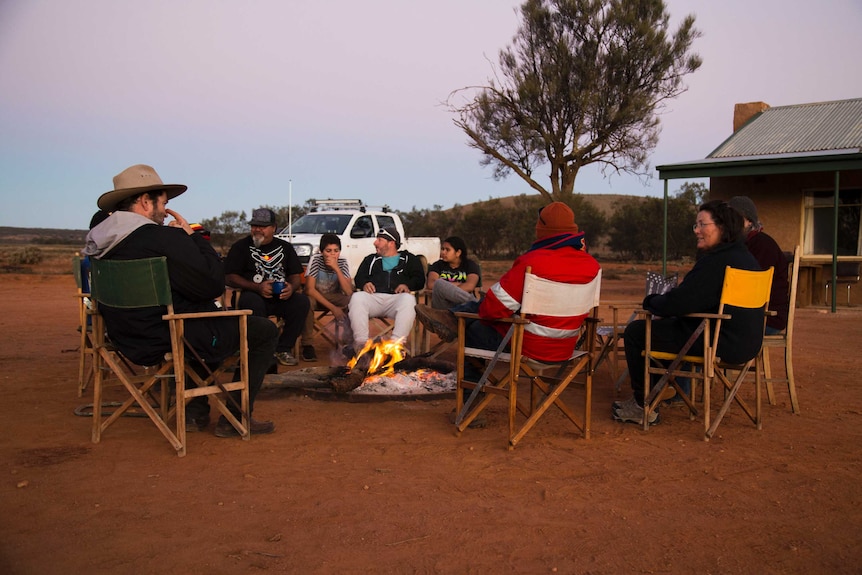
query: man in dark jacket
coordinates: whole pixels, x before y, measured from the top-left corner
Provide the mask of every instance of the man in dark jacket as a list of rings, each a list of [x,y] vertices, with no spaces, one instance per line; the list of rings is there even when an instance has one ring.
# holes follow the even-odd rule
[[[400,234],[393,228],[380,228],[374,243],[376,253],[366,257],[359,266],[355,275],[355,285],[358,290],[351,298],[348,312],[354,337],[355,350],[360,351],[369,339],[369,317],[385,317],[395,319],[391,338],[400,342],[405,341],[411,332],[415,317],[415,296],[409,292],[423,289],[425,282],[425,272],[419,257],[407,251],[398,251],[400,246]]]
[[[775,311],[777,315],[768,317],[767,321],[766,334],[772,335],[777,334],[786,328],[789,311],[789,290],[788,267],[787,259],[778,244],[773,238],[763,231],[763,225],[759,220],[756,208],[752,200],[745,196],[735,196],[728,201],[729,205],[739,212],[743,217],[744,224],[743,231],[746,246],[758,262],[763,270],[773,267],[774,271],[769,303],[770,310]]]
[[[180,214],[165,207],[169,200],[181,194],[187,189],[185,185],[165,185],[151,166],[134,165],[114,177],[114,190],[103,194],[97,202],[100,209],[113,213],[88,233],[84,254],[101,259],[130,260],[166,256],[175,313],[216,311],[215,299],[223,294],[225,283],[221,260],[208,241],[194,230]],[[165,308],[123,309],[100,306],[110,338],[124,356],[138,365],[160,364],[165,353],[172,351],[168,324],[162,318]],[[239,330],[236,318],[190,320],[186,322],[186,338],[205,362],[216,364],[239,349]],[[249,370],[249,393],[252,406],[271,361],[277,337],[277,328],[265,318],[248,317]],[[209,424],[209,405],[206,397],[193,398],[186,406],[187,431],[203,430]],[[225,418],[221,416],[214,433],[220,437],[237,436],[237,432]],[[272,422],[251,420],[250,427],[252,434],[270,433],[275,430]],[[167,216],[174,218],[167,226],[163,225]]]

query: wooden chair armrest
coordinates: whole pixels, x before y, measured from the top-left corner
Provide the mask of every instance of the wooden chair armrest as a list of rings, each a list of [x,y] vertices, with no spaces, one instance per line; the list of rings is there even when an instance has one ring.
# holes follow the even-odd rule
[[[477,313],[467,312],[454,312],[455,317],[461,317],[467,319],[481,319],[480,317]]]
[[[493,319],[481,317],[479,314],[467,312],[453,312],[456,317],[468,319],[479,319],[485,321],[499,323],[504,323],[527,324],[532,322],[519,316],[514,316],[503,318],[495,318]]]
[[[733,317],[729,314],[705,313],[696,313],[686,314],[682,316],[677,316],[680,317],[710,319],[730,319]],[[655,315],[651,312],[646,310],[638,309],[634,311],[636,314],[646,316],[648,319]]]
[[[237,316],[247,316],[252,315],[252,311],[245,309],[239,310],[234,309],[230,310],[223,310],[207,312],[179,313],[162,315],[162,320],[172,320],[179,319],[183,320],[188,319],[211,318],[219,318]]]
[[[629,309],[636,309],[641,307],[643,300],[633,301],[635,300],[610,300],[606,301],[600,301],[600,307],[605,307]]]

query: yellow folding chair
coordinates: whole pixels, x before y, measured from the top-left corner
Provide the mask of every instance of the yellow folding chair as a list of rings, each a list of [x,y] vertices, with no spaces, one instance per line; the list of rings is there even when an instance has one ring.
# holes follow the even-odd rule
[[[250,310],[239,310],[174,314],[166,257],[135,260],[92,260],[91,284],[93,303],[94,399],[92,443],[99,443],[103,432],[129,409],[136,405],[148,416],[181,457],[186,454],[186,434],[185,405],[193,397],[208,396],[216,408],[234,427],[245,440],[249,440],[249,409],[247,320]],[[106,340],[104,319],[99,311],[100,306],[129,309],[163,306],[167,312],[161,318],[168,323],[171,337],[171,351],[165,355],[161,364],[140,374],[130,372],[117,357],[119,353]],[[239,353],[228,358],[203,379],[186,360],[187,350],[194,355],[194,351],[184,338],[185,322],[208,318],[236,317],[239,325]],[[116,376],[130,397],[106,419],[102,421],[101,404],[105,368]],[[235,403],[230,393],[239,390],[241,422],[227,408],[227,402]],[[226,372],[233,373],[236,368],[239,372],[239,380],[223,384],[220,379]],[[151,393],[158,388],[161,399],[156,406],[151,403]],[[175,404],[170,406],[169,389],[175,387]],[[168,421],[173,418],[176,422],[176,432],[169,427]],[[187,376],[194,385],[187,387]]]
[[[510,325],[506,336],[496,351],[465,346],[466,319],[480,319],[477,314],[459,312],[455,314],[458,319],[457,383],[456,392],[456,425],[458,433],[462,433],[496,396],[504,397],[508,404],[508,446],[511,450],[537,422],[551,406],[555,406],[589,439],[590,433],[593,362],[595,353],[595,327],[599,320],[595,317],[599,301],[601,282],[601,271],[589,284],[570,284],[550,281],[535,275],[527,267],[520,313],[512,317],[494,321]],[[544,362],[524,355],[522,347],[524,333],[531,323],[527,316],[534,315],[565,317],[584,315],[589,314],[581,329],[580,340],[586,343],[582,349],[574,349],[567,360],[560,362]],[[584,405],[581,415],[576,415],[560,396],[580,373],[584,375],[585,392]],[[467,357],[489,361],[479,382],[466,381],[464,373],[464,363]],[[518,399],[518,381],[521,376],[530,379],[530,404],[526,405]],[[499,378],[493,375],[497,362],[508,363],[507,373]],[[527,418],[521,423],[516,422],[518,411]],[[465,391],[471,391],[471,396],[465,400]],[[484,397],[479,399],[479,392],[484,392]],[[508,343],[510,352],[504,352]],[[559,337],[572,337],[567,333]]]
[[[736,269],[728,266],[725,273],[718,312],[689,314],[684,317],[700,318],[699,325],[684,346],[676,353],[664,352],[651,349],[652,329],[652,314],[642,310],[638,311],[646,316],[646,341],[644,375],[644,431],[649,428],[649,416],[660,405],[662,392],[668,384],[672,385],[688,406],[692,418],[699,413],[693,401],[697,380],[703,383],[704,438],[707,442],[714,434],[720,422],[732,403],[736,401],[755,424],[761,430],[761,406],[762,340],[772,282],[773,268],[761,272]],[[727,307],[764,310],[761,329],[761,344],[756,354],[742,364],[733,364],[722,361],[717,352],[723,322],[733,318],[727,311]],[[746,376],[753,367],[755,375],[756,408],[754,412],[737,393]],[[710,401],[711,387],[714,380],[722,382],[725,392],[725,398],[712,423]],[[685,393],[676,381],[675,377],[686,377],[692,379],[690,394]],[[703,337],[701,350],[692,350],[701,333]],[[649,386],[652,374],[662,376],[655,386]],[[681,370],[685,362],[701,369]],[[730,372],[736,372],[736,377],[731,381]]]

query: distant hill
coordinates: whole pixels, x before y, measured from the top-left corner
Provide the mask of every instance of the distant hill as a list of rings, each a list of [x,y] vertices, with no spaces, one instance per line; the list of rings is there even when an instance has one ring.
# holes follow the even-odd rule
[[[622,202],[634,199],[643,199],[639,196],[618,194],[581,194],[585,199],[591,203],[606,216],[612,215],[618,205]],[[499,201],[505,206],[511,206],[517,196],[508,196],[499,198],[491,198]],[[467,204],[460,207],[469,209],[472,204]]]
[[[88,230],[75,230],[43,228],[30,228],[0,227],[0,242],[8,244],[30,244],[34,243],[55,244],[72,244],[83,245]]]
[[[43,228],[27,228],[5,227],[0,226],[0,242],[8,244],[30,244],[34,243],[55,244],[68,244],[83,245],[88,230],[78,230]],[[625,200],[640,198],[636,196],[615,194],[584,194],[585,198],[603,212],[606,216],[610,216],[618,205]],[[517,196],[507,196],[509,197],[495,198],[506,204],[511,204]],[[461,207],[469,208],[470,203]]]

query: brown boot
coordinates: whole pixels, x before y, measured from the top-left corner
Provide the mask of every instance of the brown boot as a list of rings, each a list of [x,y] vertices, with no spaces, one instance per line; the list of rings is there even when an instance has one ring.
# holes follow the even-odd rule
[[[439,336],[443,341],[448,342],[454,341],[457,337],[457,322],[454,314],[447,310],[439,310],[424,304],[417,304],[415,307],[416,315],[421,324],[428,330]]]

